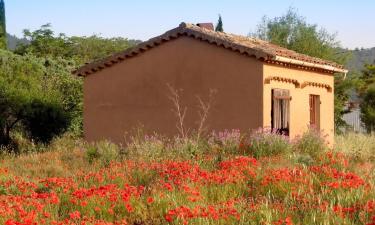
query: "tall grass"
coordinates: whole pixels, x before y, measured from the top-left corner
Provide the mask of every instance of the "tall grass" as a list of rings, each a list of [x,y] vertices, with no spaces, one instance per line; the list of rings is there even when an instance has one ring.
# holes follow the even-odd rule
[[[375,162],[375,135],[373,134],[349,133],[344,134],[336,136],[335,139],[335,150],[346,154],[350,156],[354,160],[365,162],[366,161]]]

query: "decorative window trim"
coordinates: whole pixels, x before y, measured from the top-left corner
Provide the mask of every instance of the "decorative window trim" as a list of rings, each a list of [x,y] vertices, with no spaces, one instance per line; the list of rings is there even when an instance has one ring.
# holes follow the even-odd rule
[[[270,76],[265,79],[265,83],[270,85],[271,81],[284,82],[294,84],[296,88],[299,88],[300,87],[300,83],[297,81],[299,80],[288,78],[277,76]]]
[[[324,88],[327,89],[328,92],[332,92],[333,88],[330,85],[322,83],[314,82],[305,82],[303,83],[302,83],[301,87],[302,89],[308,86],[316,87],[320,88]]]

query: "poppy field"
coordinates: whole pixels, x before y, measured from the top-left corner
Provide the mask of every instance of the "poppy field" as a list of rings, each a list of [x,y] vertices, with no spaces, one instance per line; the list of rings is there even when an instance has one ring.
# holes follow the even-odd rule
[[[311,224],[375,224],[374,162],[370,160],[355,160],[350,154],[328,149],[316,142],[316,152],[311,154],[306,149],[301,149],[301,143],[288,143],[290,149],[285,149],[284,141],[272,135],[258,138],[254,141],[245,141],[233,132],[226,132],[204,141],[186,140],[167,141],[153,137],[138,140],[128,147],[123,149],[109,143],[85,144],[80,142],[63,139],[54,144],[46,152],[26,154],[19,156],[3,156],[0,162],[0,224],[13,225],[58,224],[235,224],[268,224],[272,225]],[[271,149],[282,148],[269,154],[254,154],[260,149],[265,153],[267,147]]]

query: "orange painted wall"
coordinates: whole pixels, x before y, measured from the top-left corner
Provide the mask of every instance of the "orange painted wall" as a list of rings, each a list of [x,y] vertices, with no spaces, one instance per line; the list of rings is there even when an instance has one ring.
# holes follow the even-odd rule
[[[177,134],[176,118],[172,111],[172,103],[168,98],[169,94],[167,83],[183,91],[181,95],[181,104],[187,107],[186,124],[190,130],[196,129],[198,117],[198,106],[197,95],[206,101],[210,89],[217,90],[212,110],[209,116],[208,123],[210,130],[238,129],[246,131],[260,127],[264,124],[263,117],[263,81],[262,72],[264,68],[262,62],[253,58],[188,37],[182,37],[165,43],[144,53],[128,59],[111,67],[85,77],[84,84],[84,134],[87,141],[95,141],[106,139],[119,143],[124,142],[126,136],[136,128],[142,125],[146,133],[150,134],[154,132],[170,136]]]
[[[320,96],[320,129],[327,135],[327,140],[332,147],[334,139],[334,89],[332,92],[328,92],[325,88],[314,87],[308,86],[304,88],[296,88],[294,84],[284,82],[272,81],[268,84],[264,84],[263,105],[264,110],[263,113],[263,126],[270,127],[271,125],[271,90],[274,88],[288,89],[292,98],[290,105],[290,136],[293,138],[304,133],[308,129],[310,120],[309,101],[309,95],[311,94]],[[263,83],[268,76],[276,76],[295,79],[301,84],[306,81],[322,83],[330,85],[333,89],[334,85],[334,78],[332,75],[311,71],[302,70],[284,67],[272,64],[264,64],[263,69]]]

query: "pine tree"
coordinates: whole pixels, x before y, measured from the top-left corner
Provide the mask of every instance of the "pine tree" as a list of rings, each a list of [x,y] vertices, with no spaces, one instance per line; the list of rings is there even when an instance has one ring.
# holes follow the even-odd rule
[[[6,49],[7,47],[6,27],[5,10],[5,5],[4,0],[0,0],[0,49]]]
[[[225,31],[223,29],[223,24],[222,19],[220,13],[219,16],[218,22],[215,28],[215,31],[221,32]]]

